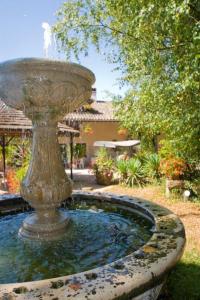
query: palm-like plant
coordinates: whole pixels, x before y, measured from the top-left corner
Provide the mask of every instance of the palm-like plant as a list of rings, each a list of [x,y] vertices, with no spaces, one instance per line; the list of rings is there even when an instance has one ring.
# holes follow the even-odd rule
[[[119,160],[118,162],[117,160],[116,166],[117,172],[119,175],[119,179],[122,184],[126,179],[127,177],[128,167],[128,161],[126,160]]]
[[[140,160],[136,158],[133,158],[128,161],[127,162],[127,175],[126,184],[131,185],[129,186],[133,186],[136,184],[141,186],[142,185],[145,183],[145,175],[144,170],[142,164]]]
[[[153,179],[159,179],[161,177],[160,166],[160,159],[157,153],[151,153],[146,159],[144,166],[144,171],[146,174],[148,178]]]

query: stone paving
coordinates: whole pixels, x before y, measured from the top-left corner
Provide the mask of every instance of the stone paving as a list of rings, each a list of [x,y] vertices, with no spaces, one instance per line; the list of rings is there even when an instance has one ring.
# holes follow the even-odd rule
[[[96,182],[96,180],[94,174],[93,174],[91,169],[74,169],[73,172],[73,183],[74,181],[73,189],[77,190],[78,189],[85,190],[86,192],[87,188],[89,190],[99,189],[105,186],[99,185]],[[66,172],[70,178],[70,170],[68,169],[67,168]]]

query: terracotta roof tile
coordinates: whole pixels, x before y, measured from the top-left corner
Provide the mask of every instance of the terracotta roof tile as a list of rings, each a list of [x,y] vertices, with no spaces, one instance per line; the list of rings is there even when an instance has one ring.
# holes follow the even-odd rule
[[[7,106],[4,102],[0,100],[0,131],[5,131],[7,130],[8,132],[12,130],[15,131],[31,130],[32,128],[32,124],[31,120],[26,117],[25,116],[22,111],[16,110]],[[59,133],[66,132],[71,132],[75,134],[79,134],[79,131],[75,130],[72,128],[62,123],[58,123]]]
[[[113,105],[111,101],[96,101],[91,104],[92,109],[90,110],[92,111],[87,111],[79,109],[77,112],[69,113],[67,116],[66,114],[65,120],[70,121],[117,121],[117,120],[114,114],[114,109]]]

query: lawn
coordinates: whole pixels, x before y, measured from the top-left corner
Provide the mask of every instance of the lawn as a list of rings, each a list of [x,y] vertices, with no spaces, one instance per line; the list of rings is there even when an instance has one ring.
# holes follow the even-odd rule
[[[149,186],[142,188],[131,188],[114,185],[116,186],[111,186],[101,189],[105,192],[110,192],[118,194],[126,194],[131,196],[135,196],[150,200],[168,208],[178,215],[182,221],[185,227],[187,241],[184,254],[181,260],[176,267],[171,273],[167,281],[167,283],[159,300],[200,300],[200,202],[183,201],[180,197],[175,196],[170,199],[166,199],[163,186]]]

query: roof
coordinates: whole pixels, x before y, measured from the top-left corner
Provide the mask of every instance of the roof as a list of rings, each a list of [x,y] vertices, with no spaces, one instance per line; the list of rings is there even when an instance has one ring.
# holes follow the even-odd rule
[[[138,140],[126,140],[124,141],[114,141],[116,142],[110,141],[98,141],[94,142],[94,146],[99,147],[113,148],[122,147],[128,147],[135,146],[140,144],[140,141]]]
[[[84,106],[82,107],[78,110],[76,112],[70,113],[65,116],[65,120],[70,121],[118,121],[114,113],[115,112],[112,101],[95,101],[91,104],[91,108],[89,109],[84,109]]]
[[[31,131],[32,129],[32,121],[26,117],[22,111],[16,110],[7,106],[4,102],[0,100],[0,132],[3,132],[9,134],[19,134],[24,131]],[[59,133],[66,133],[64,134],[72,133],[76,135],[80,132],[62,123],[58,123]]]

